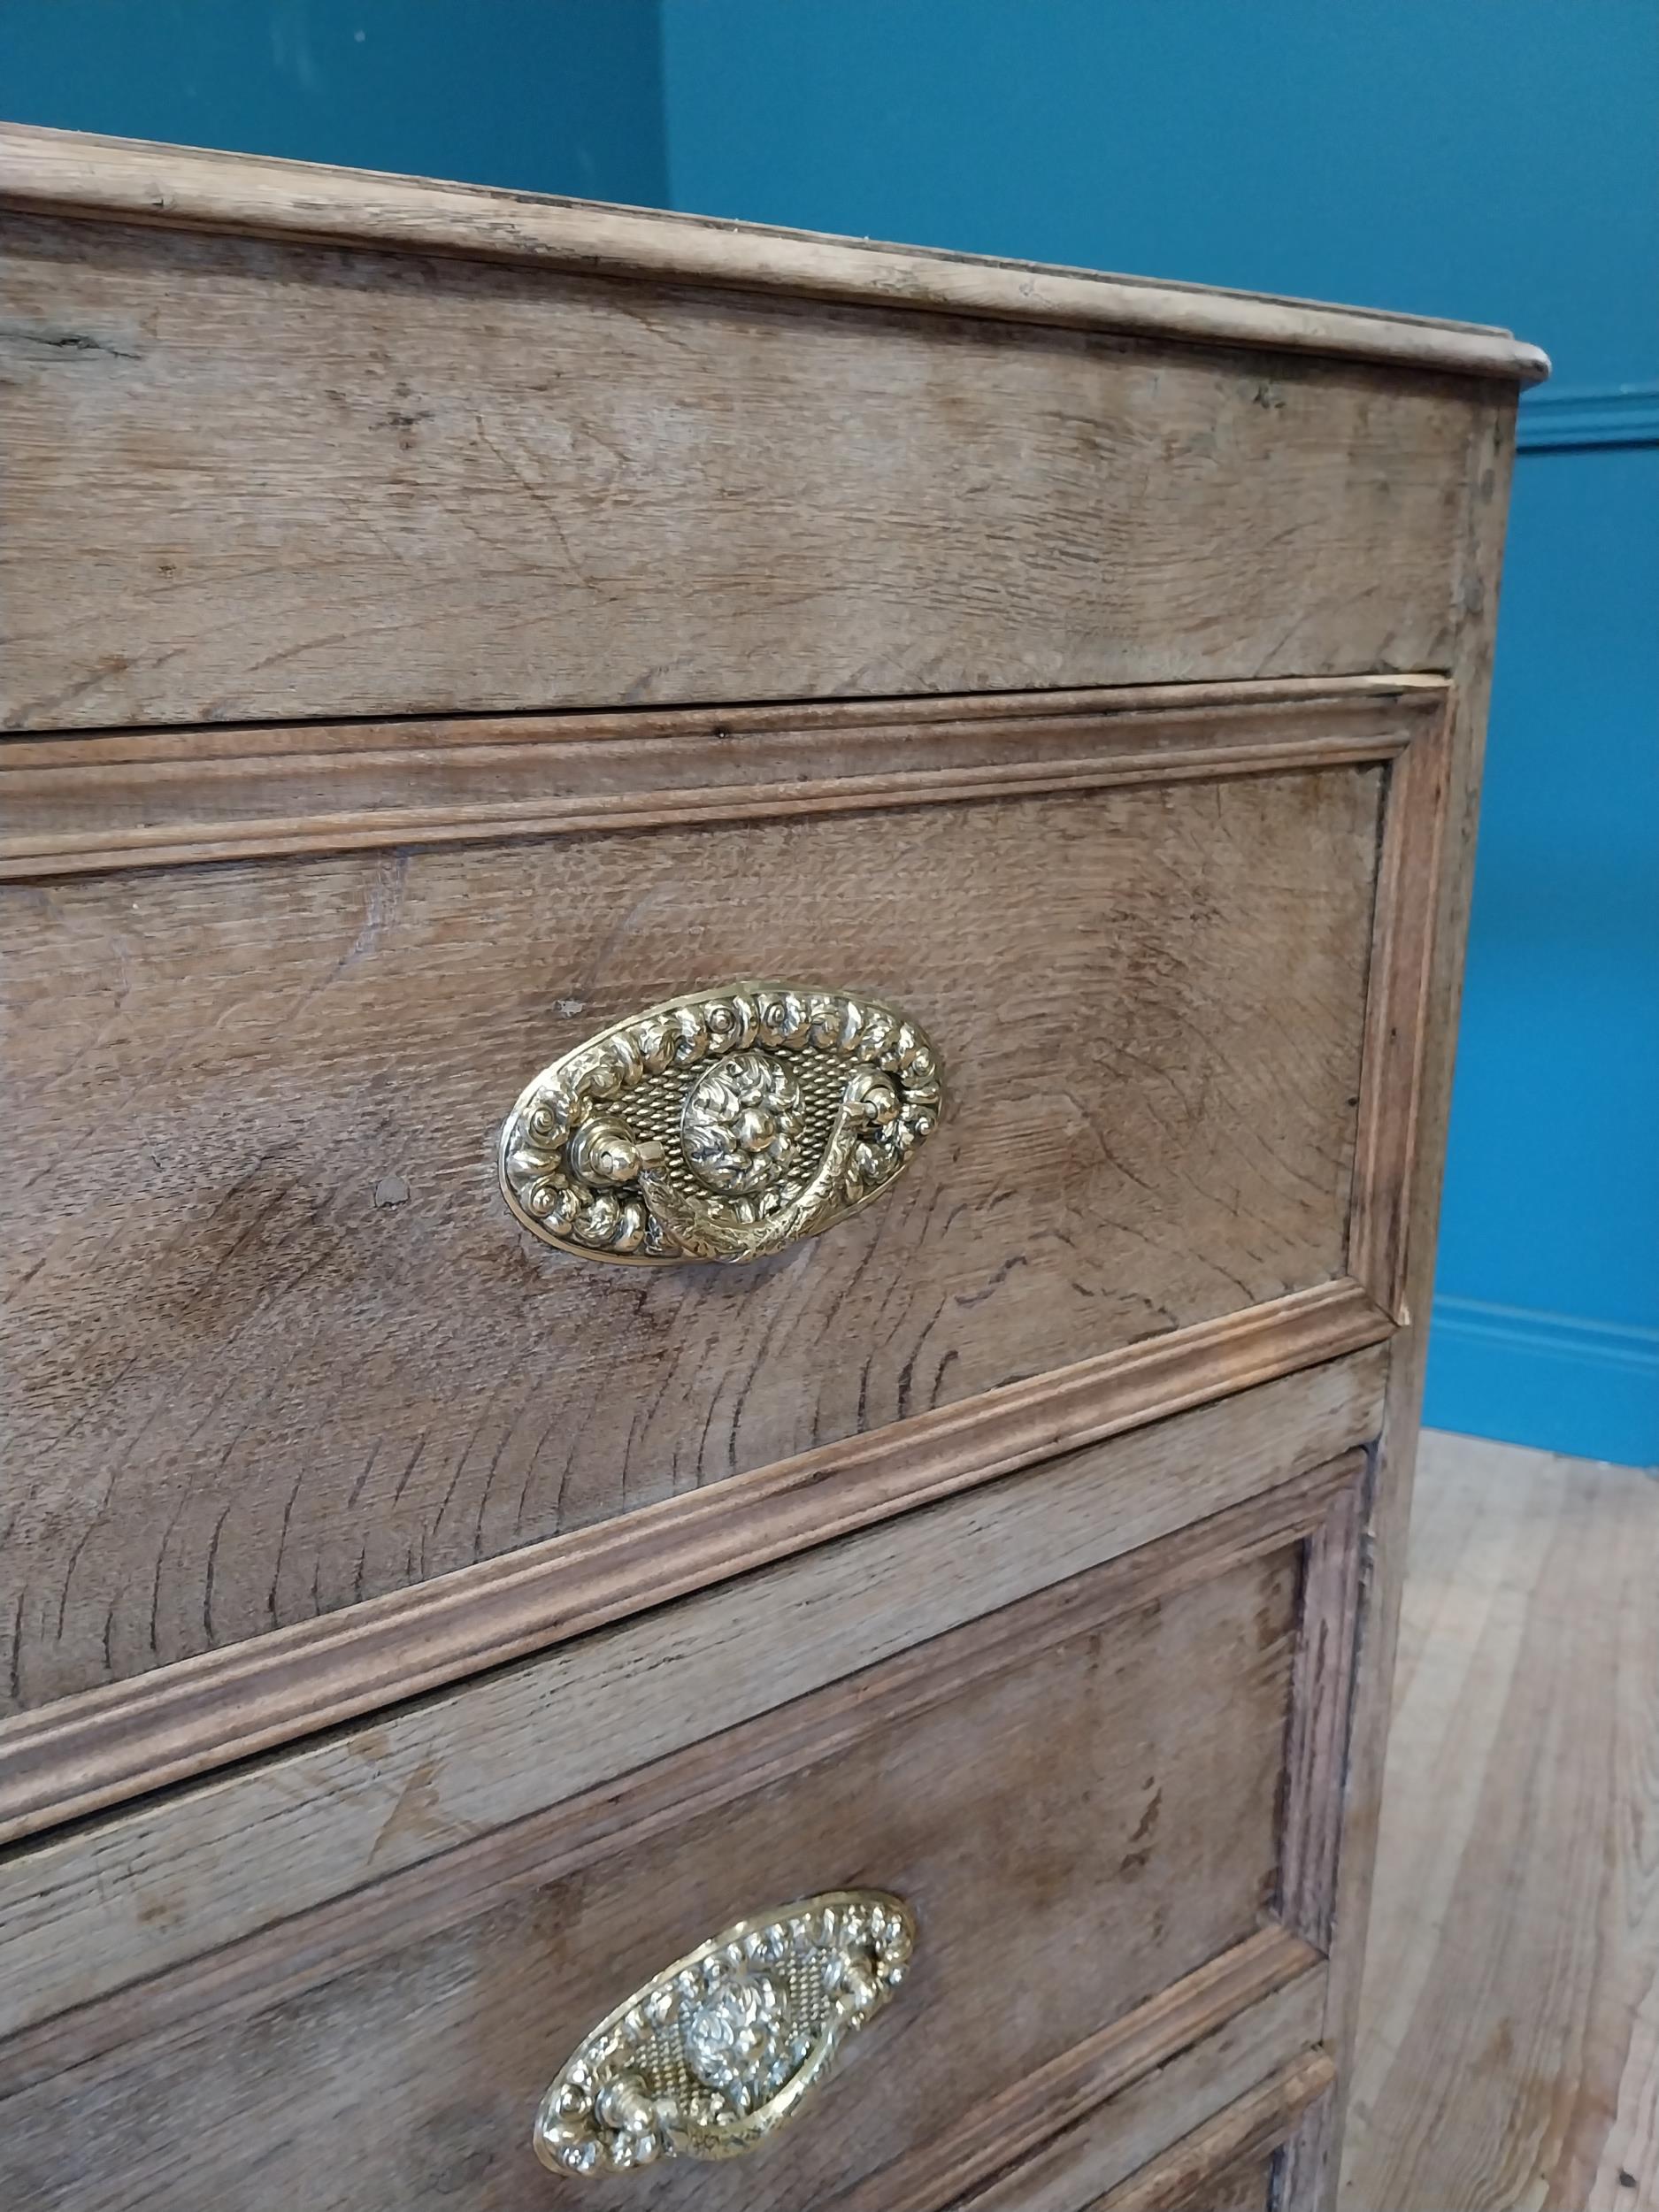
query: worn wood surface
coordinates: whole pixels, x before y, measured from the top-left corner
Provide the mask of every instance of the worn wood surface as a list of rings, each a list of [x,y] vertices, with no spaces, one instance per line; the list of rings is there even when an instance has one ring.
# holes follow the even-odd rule
[[[836,2212],[934,2212],[948,2200],[979,2203],[988,2174],[991,2200],[1013,2184],[1041,2195],[1032,2157],[1057,2175],[1077,2172],[1073,2129],[1091,2140],[1109,2131],[1123,2152],[1144,2114],[1169,2137],[1194,2115],[1199,2095],[1217,2103],[1230,2093],[1229,2080],[1245,2050],[1264,2066],[1279,2047],[1317,2035],[1325,1971],[1316,1954],[1277,1925],[1268,1925],[1058,2055],[961,2113],[942,2134],[922,2128],[902,2154],[837,2202]]]
[[[1147,2187],[1163,2189],[1165,2193],[1148,2199],[1121,2199],[1121,2203],[1156,2204],[1161,2212],[1174,2212],[1174,2208],[1185,2208],[1185,2212],[1278,2212],[1271,2199],[1276,2169],[1273,2154],[1249,2158],[1221,2173],[1207,2171],[1195,2178],[1185,2197],[1175,2193],[1188,2179],[1180,2169],[1147,2177]],[[1088,2212],[1112,2212],[1110,2197],[1099,2200]]]
[[[1468,574],[1479,583],[1465,600],[1449,671],[1456,683],[1448,726],[1443,830],[1432,864],[1419,868],[1414,897],[1432,912],[1424,1002],[1430,1015],[1420,1064],[1415,1132],[1400,1156],[1402,1175],[1398,1311],[1411,1317],[1395,1343],[1370,1525],[1366,1602],[1362,1613],[1333,1962],[1331,2047],[1339,2069],[1324,2141],[1331,2153],[1320,2186],[1304,2192],[1305,2202],[1322,2210],[1334,2202],[1335,2162],[1356,2019],[1368,1899],[1378,1826],[1395,1632],[1433,1283],[1435,1247],[1496,612],[1497,590],[1513,449],[1513,418],[1496,409],[1487,418],[1475,450],[1470,488]]]
[[[1339,1277],[1343,1271],[1381,772],[1362,768],[872,815],[165,873],[134,895],[121,876],[12,888],[6,916],[13,1177],[0,1190],[17,1494],[2,1576],[12,1706],[27,1707],[315,1616],[1102,1351]],[[750,1269],[610,1270],[549,1255],[515,1232],[494,1184],[493,1133],[527,1076],[580,1037],[673,991],[756,969],[865,987],[916,1016],[943,1051],[952,1100],[941,1131],[894,1192],[834,1234]]]
[[[1274,2189],[1295,2212],[1326,2212],[1357,2001],[1432,1245],[1516,382],[1542,365],[1507,340],[1087,279],[26,133],[7,137],[7,627],[0,722],[116,736],[67,783],[42,755],[15,759],[35,814],[12,863],[237,856],[17,887],[5,902],[35,1178],[1,1241],[24,1273],[13,1396],[34,1429],[7,1555],[44,1563],[8,1595],[16,1704],[96,1698],[771,1465],[785,1489],[870,1424],[967,1411],[1040,1425],[1045,1370],[1094,1418],[1123,1381],[1092,1363],[1172,1330],[1402,1323],[1366,1525],[1325,1492],[1298,1588],[1341,1647],[1359,1638],[1351,1738],[1337,1726],[1340,1670],[1304,1640],[1292,1665],[1277,1899],[1298,1928],[1331,1939],[1333,2085],[1297,2125]],[[140,2080],[197,2094],[203,2172],[246,2170],[239,2104],[299,2157],[285,2079],[343,2121],[348,2055],[396,2078],[423,2009],[393,2003],[396,1932],[378,1917],[394,1881],[426,1901],[406,1945],[425,1970],[532,1908],[521,1884],[467,1920],[432,1901],[464,1852],[496,1867],[576,1798],[588,1897],[673,1826],[726,1819],[733,1776],[687,1770],[702,1810],[659,1803],[622,1844],[600,1804],[643,1763],[658,1779],[715,1730],[791,1724],[773,1709],[1256,1494],[1378,1432],[1381,1354],[1010,1476],[0,1863],[20,2110],[50,2106],[51,2063],[150,2145],[150,2177],[128,2162],[112,2186],[180,2191]],[[484,1230],[484,1141],[523,1076],[584,1027],[700,978],[753,970],[753,928],[803,949],[846,955],[968,1058],[972,1123],[830,1257],[773,1268],[743,1307],[691,1284],[563,1304],[557,1279]],[[744,826],[594,835],[595,798],[641,819],[637,764],[593,757],[551,814],[540,806],[547,710],[1256,677],[1441,671],[1454,687],[1443,749],[1417,742],[1388,767],[1108,791],[1087,765],[1043,785],[954,735],[913,810],[888,762],[877,809],[838,813],[823,776],[786,772],[808,749],[751,745]],[[396,733],[344,733],[349,718],[456,713],[541,718],[472,751],[495,815],[457,814],[445,749],[396,777]],[[1204,2129],[1313,2035],[1202,2091],[1172,2125],[1172,2071],[1129,2085],[1117,2191],[1174,2134]],[[168,725],[326,720],[316,794],[283,812],[286,768]],[[488,2187],[470,2110],[421,2114],[419,2186]],[[1219,1580],[1161,1589],[1165,1613],[1275,1571],[1261,1520]],[[256,858],[484,830],[489,849]],[[752,1801],[792,1796],[829,1762],[780,1756]],[[260,1690],[226,1702],[227,1743],[257,1738]],[[73,1741],[32,1815],[76,1801]],[[974,1447],[940,1442],[926,1479],[948,1490]],[[172,1749],[209,1757],[200,1700]],[[337,1971],[342,1916],[378,1930]],[[139,2053],[130,2030],[152,2001],[164,2017]]]
[[[1328,2091],[1310,2105],[1278,2153],[1273,2212],[1314,2212],[1330,2203],[1340,2151],[1340,2078],[1333,2078]],[[1340,2016],[1327,2010],[1327,2046],[1333,2028],[1340,2033],[1343,2024]]]
[[[1307,1549],[1303,1600],[1307,1632],[1298,1646],[1296,1685],[1286,1761],[1286,1836],[1278,1909],[1285,1924],[1322,1951],[1331,1945],[1344,1818],[1355,1669],[1364,1598],[1364,1533],[1371,1486],[1368,1463],[1333,1498]]]
[[[329,166],[8,125],[0,126],[0,204],[86,216],[108,213],[160,227],[355,242],[850,301],[889,303],[997,319],[1341,355],[1528,383],[1548,371],[1541,352],[1486,326],[1182,283],[1011,261]]]
[[[761,707],[424,718],[281,727],[235,726],[12,740],[0,749],[0,880],[222,860],[810,814],[1385,761],[1434,738],[1443,718],[1447,687],[1433,676],[1127,687],[1106,690]],[[1394,834],[1384,872],[1419,842],[1417,807],[1390,804]]]
[[[379,815],[323,809],[315,787],[339,773],[386,775],[385,798],[409,833],[443,841],[488,810],[457,795],[477,776],[493,791],[503,753],[543,794],[518,794],[546,829],[548,804],[625,805],[639,821],[672,821],[686,809],[764,812],[947,798],[1018,791],[1055,778],[1093,789],[1119,781],[1260,773],[1271,768],[1392,760],[1379,901],[1373,927],[1348,1256],[1385,1303],[1395,1298],[1413,1086],[1422,1051],[1426,930],[1403,891],[1434,853],[1441,773],[1413,766],[1425,745],[1438,758],[1444,687],[1431,679],[1371,679],[948,701],[624,715],[425,725],[410,758],[436,764],[449,810],[426,818],[397,801],[397,728],[349,726],[312,732],[207,731],[12,742],[0,759],[13,830],[4,866],[110,865],[112,856],[205,857],[317,841],[374,841],[385,833]],[[0,1834],[63,1817],[538,1647],[626,1609],[648,1578],[653,1593],[687,1588],[1039,1455],[1371,1340],[1379,1319],[1364,1297],[1333,1286],[1149,1340],[883,1430],[864,1445],[821,1448],[727,1486],[649,1507],[623,1529],[538,1541],[424,1583],[130,1678],[0,1726]],[[231,822],[192,794],[200,776],[222,768],[239,789]],[[242,778],[267,779],[273,805],[316,799],[315,817],[250,813]],[[748,782],[710,788],[684,780],[712,772],[710,749]],[[111,804],[132,804],[150,824],[109,827]],[[789,749],[810,746],[817,780],[802,782]],[[173,827],[157,818],[171,803],[187,810]]]
[[[1341,1282],[1169,1334],[721,1483],[578,1533],[521,1548],[493,1561],[0,1721],[0,1839],[26,1834],[577,1636],[649,1603],[659,1603],[1043,1459],[1378,1342],[1390,1324],[1354,1283]]]
[[[1372,1929],[1365,1970],[1341,2199],[1345,2212],[1469,2212],[1499,2205],[1520,2212],[1647,2212],[1659,2203],[1659,1481],[1643,1473],[1462,1438],[1426,1434],[1413,1518]]]
[[[1161,2196],[1154,2200],[1164,2212],[1180,2205],[1189,2212],[1275,2212],[1271,2195],[1276,2165],[1271,2154],[1266,2158],[1251,2158],[1219,2175],[1208,2171],[1199,2177],[1187,2196]],[[1179,2170],[1169,2175],[1169,2188],[1179,2188],[1186,2178]],[[1110,2198],[1101,2200],[1089,2212],[1110,2212]]]
[[[1229,2208],[1265,2211],[1271,2155],[1311,2103],[1330,2091],[1335,2070],[1325,2054],[1310,2051],[1270,2076],[1241,2099],[1087,2208],[1087,2212],[1229,2212]]]
[[[634,2176],[632,2203],[782,2212],[827,2200],[932,2135],[947,2139],[963,2114],[1255,1934],[1279,1884],[1279,1799],[1302,1586],[1297,1546],[1237,1559],[1217,1546],[1206,1577],[1125,1609],[1110,1566],[1056,1607],[1041,1595],[1001,1624],[996,1663],[962,1670],[937,1653],[929,1701],[889,1714],[876,1699],[863,1726],[800,1769],[642,1837],[617,1837],[601,1857],[239,2023],[215,2020],[67,2069],[11,2100],[0,2118],[5,2200],[68,2212],[307,2206],[354,2212],[369,2200],[434,2208],[461,2196],[478,2212],[539,2203],[548,2189],[524,2139],[539,2092],[580,2039],[633,1987],[706,1935],[768,1902],[850,1885],[889,1887],[912,1904],[922,1929],[915,1965],[888,2016],[768,2159]]]
[[[1373,953],[1368,989],[1356,1173],[1366,1202],[1356,1209],[1349,1249],[1349,1268],[1385,1310],[1402,1324],[1410,1320],[1406,1273],[1412,1256],[1414,1163],[1420,1131],[1424,1061],[1435,1017],[1437,887],[1451,774],[1452,701],[1447,698],[1428,730],[1389,765],[1384,828],[1377,876]]]
[[[1202,1575],[1242,1548],[1296,1540],[1321,1514],[1332,1483],[1351,1478],[1325,1463],[1375,1428],[1383,1361],[1375,1352],[1281,1382],[912,1514],[310,1745],[17,1849],[0,1862],[0,2029],[16,2031],[247,1938],[554,1809],[857,1671],[1105,1563],[1121,1560],[1125,1603],[1171,1571],[1154,1540],[1170,1532],[1174,1560]],[[460,1879],[452,1856],[431,1878],[445,1897]]]
[[[1189,2200],[1195,2212],[1210,2212],[1225,2175],[1263,2138],[1261,2089],[1279,2069],[1297,2076],[1311,2062],[1330,2079],[1330,2063],[1308,2049],[1317,2036],[1325,1976],[1318,1970],[1243,2011],[1058,2132],[1032,2155],[951,2203],[950,2212],[1099,2212],[1103,2204],[1118,2212],[1118,2191],[1149,2190],[1149,2202],[1162,2203],[1157,2191],[1190,2181],[1194,2162],[1182,2139],[1202,2132],[1208,2185],[1202,2196]],[[1294,2122],[1280,2096],[1272,2102],[1279,2140]],[[1233,2115],[1241,2098],[1253,2124],[1240,2129]],[[935,2197],[926,2212],[944,2201]]]
[[[9,462],[0,559],[5,614],[0,726],[39,728],[883,695],[1442,668],[1469,588],[1465,539],[1471,436],[1498,388],[1286,355],[1221,353],[1083,332],[690,289],[470,260],[0,215]]]

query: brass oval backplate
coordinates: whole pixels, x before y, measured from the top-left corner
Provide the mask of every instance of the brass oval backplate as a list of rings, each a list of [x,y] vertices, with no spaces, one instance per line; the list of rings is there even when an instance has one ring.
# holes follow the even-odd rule
[[[847,2039],[874,2017],[902,1981],[917,1936],[914,1918],[905,1904],[883,1892],[826,1893],[741,1922],[662,1970],[588,2033],[546,2093],[535,2120],[534,2140],[538,2157],[554,2170],[582,2175],[628,2170],[676,2155],[722,2160],[752,2149],[790,2119],[832,2066]]]
[[[585,1257],[640,1264],[758,1260],[826,1229],[881,1193],[936,1127],[943,1103],[940,1071],[928,1039],[902,1014],[859,994],[803,985],[747,982],[666,1001],[612,1025],[549,1064],[526,1087],[503,1127],[498,1150],[502,1188],[517,1219],[546,1244]]]

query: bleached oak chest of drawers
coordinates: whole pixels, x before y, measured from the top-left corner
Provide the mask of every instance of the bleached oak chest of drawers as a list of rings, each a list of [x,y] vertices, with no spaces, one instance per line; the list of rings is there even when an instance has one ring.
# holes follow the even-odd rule
[[[1361,1957],[1515,396],[1543,363],[1499,332],[19,129],[4,136],[4,840],[8,1422],[0,1773],[0,2196],[19,2208],[636,2206],[908,2212],[1327,2205]]]

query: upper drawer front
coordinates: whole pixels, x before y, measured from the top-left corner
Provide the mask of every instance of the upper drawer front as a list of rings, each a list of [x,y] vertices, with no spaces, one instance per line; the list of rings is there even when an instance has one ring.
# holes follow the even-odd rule
[[[32,1708],[647,1509],[787,1461],[764,1500],[733,1484],[727,1569],[1056,1445],[1170,1408],[1172,1382],[1120,1401],[1115,1381],[1209,1347],[1174,1402],[1239,1386],[1258,1357],[1230,1320],[1261,1307],[1267,1373],[1379,1334],[1409,1112],[1422,944],[1391,889],[1432,826],[1441,694],[1425,689],[1259,701],[889,728],[889,787],[862,772],[817,801],[751,795],[754,822],[686,826],[667,791],[648,831],[111,872],[4,892],[13,1173],[0,1188],[13,1293],[5,1326],[23,1501],[4,1560],[12,1703]],[[751,974],[867,990],[916,1018],[945,1060],[949,1110],[906,1176],[833,1233],[749,1267],[627,1268],[550,1253],[516,1226],[496,1187],[493,1139],[523,1084],[560,1049],[675,992]],[[678,1523],[640,1553],[633,1602],[681,1574]],[[544,778],[579,776],[581,744],[549,738]],[[88,805],[102,804],[97,741],[42,749],[85,757]],[[855,1469],[841,1440],[902,1423]],[[977,769],[927,763],[945,742],[990,755]],[[820,772],[834,765],[835,733],[807,732]],[[189,804],[163,774],[155,809]],[[1304,1312],[1337,1333],[1299,1336]]]
[[[0,565],[0,727],[72,727],[349,714],[912,693],[1445,666],[1468,588],[1469,518],[1496,401],[1483,389],[1411,372],[565,273],[436,257],[11,216],[3,222],[8,493]]]

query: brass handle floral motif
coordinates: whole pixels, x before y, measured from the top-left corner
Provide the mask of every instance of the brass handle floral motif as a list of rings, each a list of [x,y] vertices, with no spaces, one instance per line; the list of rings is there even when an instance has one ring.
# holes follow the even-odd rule
[[[833,2066],[846,2042],[883,2008],[904,1978],[917,1937],[913,1915],[897,1898],[877,1891],[822,1893],[732,1926],[652,1978],[588,2034],[546,2092],[534,2124],[537,2156],[556,2171],[582,2176],[626,2170],[674,2155],[721,2160],[751,2150],[789,2120]]]
[[[500,1134],[499,1169],[503,1194],[519,1223],[544,1242],[581,1256],[634,1263],[757,1261],[831,1226],[882,1192],[937,1126],[944,1099],[936,1056],[922,1031],[895,1010],[847,991],[778,983],[745,983],[667,1001],[612,1025],[543,1069],[521,1093]]]

